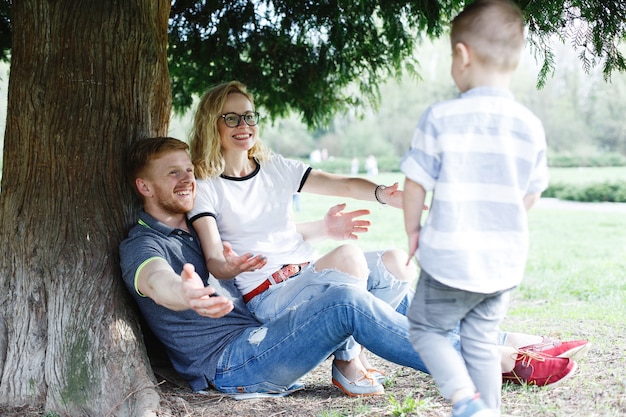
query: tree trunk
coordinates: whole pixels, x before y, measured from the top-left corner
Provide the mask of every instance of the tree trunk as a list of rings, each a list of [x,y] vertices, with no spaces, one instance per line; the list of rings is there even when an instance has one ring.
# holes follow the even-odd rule
[[[0,404],[38,404],[63,416],[105,416],[148,415],[157,408],[159,400],[132,305],[120,277],[117,248],[135,214],[130,190],[123,176],[123,152],[135,138],[166,134],[172,104],[166,52],[169,0],[20,0],[12,3],[13,39],[0,203]]]

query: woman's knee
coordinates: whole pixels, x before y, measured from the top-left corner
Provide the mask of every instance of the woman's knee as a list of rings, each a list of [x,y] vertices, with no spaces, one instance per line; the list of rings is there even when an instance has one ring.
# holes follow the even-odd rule
[[[344,244],[334,249],[330,252],[322,257],[317,261],[315,266],[318,271],[325,269],[335,269],[360,279],[367,279],[369,272],[368,266],[363,252],[358,246],[350,244]]]
[[[411,282],[417,278],[417,268],[415,264],[411,259],[407,266],[408,255],[406,252],[400,249],[395,248],[387,250],[382,254],[381,259],[387,270],[398,280]]]

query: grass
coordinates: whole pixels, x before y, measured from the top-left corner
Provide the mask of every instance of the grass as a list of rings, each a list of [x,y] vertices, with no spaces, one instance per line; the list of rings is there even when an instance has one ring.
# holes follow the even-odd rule
[[[561,385],[549,389],[529,386],[503,386],[503,413],[515,416],[563,417],[567,416],[614,417],[626,415],[626,282],[626,213],[598,212],[589,205],[588,211],[538,206],[530,212],[531,244],[526,276],[513,298],[503,329],[557,337],[564,339],[585,338],[592,342],[592,350],[579,364],[576,375]],[[430,377],[417,371],[395,365],[370,355],[373,365],[387,372],[386,396],[362,398],[348,398],[330,384],[330,360],[324,363],[304,378],[308,389],[283,398],[259,401],[235,401],[215,391],[205,395],[192,393],[189,389],[166,383],[162,385],[162,405],[172,411],[158,414],[180,417],[223,416],[311,416],[336,417],[359,416],[404,416],[437,417],[450,415],[450,407],[441,397]],[[365,250],[396,247],[407,250],[401,211],[374,203],[346,201],[350,210],[370,208],[371,229],[356,242]],[[578,169],[552,170],[552,179],[601,182],[613,178],[626,178],[626,169],[588,168],[581,176]],[[322,217],[331,205],[345,201],[332,197],[301,195],[302,211],[295,213],[296,221],[316,220]],[[0,405],[0,415],[11,417],[46,417],[56,415],[26,406],[8,410]],[[372,180],[386,184],[402,181],[402,174],[381,174]],[[336,246],[339,242],[324,242],[316,246],[323,253]]]
[[[562,416],[569,415],[610,416],[626,415],[625,373],[626,369],[624,329],[626,325],[626,212],[599,212],[592,210],[569,210],[565,208],[542,208],[540,204],[529,213],[531,244],[525,279],[516,291],[503,327],[506,330],[548,335],[564,338],[588,338],[594,345],[593,353],[579,364],[579,373],[586,375],[572,383],[577,392],[538,389],[534,387],[506,387],[503,396],[504,411],[513,408],[523,415],[539,415]],[[347,211],[367,207],[371,212],[369,218],[372,223],[370,230],[356,241],[364,250],[398,247],[407,250],[401,210],[370,203],[304,194],[301,198],[302,211],[295,214],[296,221],[320,219],[331,205],[341,202],[348,203]],[[552,169],[552,179],[564,182],[598,182],[614,179],[626,179],[626,169],[602,168],[582,169]],[[388,413],[394,415],[438,415],[442,407],[434,407],[431,414],[422,407],[416,407],[411,393],[408,397],[389,400]],[[403,177],[399,174],[382,174],[372,179],[376,182],[387,184],[398,181],[402,187]],[[316,245],[318,251],[325,252],[339,244],[338,242],[323,242]]]

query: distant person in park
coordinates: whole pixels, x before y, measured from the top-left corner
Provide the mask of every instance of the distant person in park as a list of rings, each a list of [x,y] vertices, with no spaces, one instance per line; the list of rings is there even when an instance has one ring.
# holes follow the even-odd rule
[[[323,172],[297,160],[287,159],[270,151],[260,140],[258,130],[259,115],[256,111],[251,93],[240,82],[228,82],[216,86],[204,94],[198,105],[190,141],[191,155],[196,171],[198,191],[194,207],[188,215],[200,239],[209,270],[218,279],[233,279],[249,309],[261,322],[266,323],[325,292],[329,284],[367,286],[369,257],[379,258],[378,252],[364,254],[357,245],[343,244],[320,257],[294,224],[292,212],[292,195],[302,193],[339,196],[378,202],[402,208],[402,194],[397,183],[387,187],[359,177],[351,177]],[[381,395],[385,390],[375,376],[381,372],[368,367],[357,344],[349,343],[336,352],[332,370],[334,383],[349,395]],[[395,264],[399,276],[412,276],[400,260]],[[248,258],[255,263],[244,268],[240,267]]]
[[[359,173],[359,158],[354,156],[351,162],[351,167],[350,171],[351,175],[355,176],[356,175]]]
[[[212,387],[237,399],[261,396],[281,396],[303,387],[298,380],[319,365],[351,336],[373,353],[392,362],[426,372],[419,356],[411,346],[406,316],[408,285],[389,286],[398,281],[393,272],[398,260],[395,251],[390,259],[385,253],[369,264],[368,291],[358,286],[331,286],[313,302],[307,303],[266,324],[262,324],[250,313],[232,280],[218,280],[209,274],[197,234],[185,214],[193,208],[196,189],[193,165],[184,142],[171,138],[149,138],[136,141],[127,153],[127,175],[143,205],[137,222],[120,246],[120,259],[123,279],[151,330],[164,346],[177,373],[186,380],[195,392]],[[546,385],[554,382],[549,373],[567,371],[568,357],[584,355],[587,345],[585,341],[562,341],[518,333],[500,333],[502,370],[506,375],[517,365],[512,357],[519,351],[543,357],[542,361],[529,361],[535,371],[519,375],[515,383]],[[325,219],[308,225],[308,237],[344,239],[362,231],[363,223],[354,222],[355,214],[342,213],[339,206],[331,209]],[[386,301],[402,299],[396,312]],[[451,339],[458,348],[458,338],[452,334]],[[399,251],[402,264],[407,253]]]
[[[423,359],[445,398],[453,402],[453,417],[500,415],[502,377],[497,342],[498,328],[508,309],[510,293],[522,281],[528,250],[527,212],[548,186],[545,134],[540,120],[515,100],[509,89],[510,78],[518,64],[524,44],[524,20],[519,8],[509,0],[478,0],[468,5],[452,22],[451,33],[452,60],[451,73],[461,97],[429,106],[420,119],[409,150],[401,162],[401,170],[406,176],[404,191],[404,216],[410,254],[416,253],[422,270],[408,315],[413,346]],[[532,366],[521,366],[543,359],[520,352],[512,376],[533,372]],[[550,378],[553,383],[571,375],[576,363],[570,359],[566,367],[556,363]],[[449,342],[449,333],[460,323],[461,357]],[[427,191],[433,191],[433,198],[427,219],[421,227],[422,209]]]
[[[365,166],[366,172],[368,176],[373,176],[378,175],[378,163],[376,157],[373,155],[369,155],[365,162]]]

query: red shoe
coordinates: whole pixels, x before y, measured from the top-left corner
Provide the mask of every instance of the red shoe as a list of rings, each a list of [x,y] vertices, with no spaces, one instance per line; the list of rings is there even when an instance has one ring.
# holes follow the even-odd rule
[[[564,358],[545,356],[540,353],[536,353],[528,351],[519,350],[513,370],[507,373],[503,373],[503,381],[521,385],[534,385],[541,386],[554,385],[563,381],[572,375],[578,366],[575,361],[569,358]]]
[[[578,360],[586,354],[591,345],[585,340],[578,340],[562,342],[560,340],[547,337],[543,337],[542,342],[520,348],[520,350],[533,352],[560,358],[569,358],[573,360]]]

